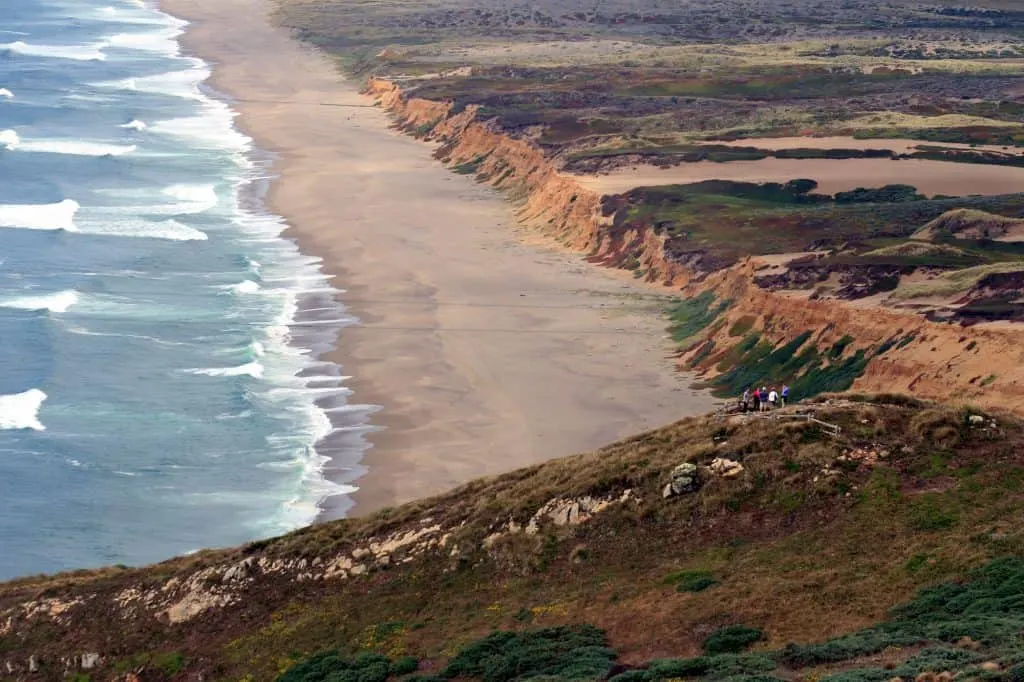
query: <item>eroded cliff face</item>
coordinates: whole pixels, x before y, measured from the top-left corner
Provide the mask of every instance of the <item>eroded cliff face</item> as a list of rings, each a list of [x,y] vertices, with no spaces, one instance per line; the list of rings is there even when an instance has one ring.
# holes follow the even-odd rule
[[[406,96],[397,83],[373,78],[365,90],[393,115],[402,131],[438,142],[437,156],[458,172],[474,174],[478,180],[501,190],[515,203],[518,219],[544,236],[585,254],[594,263],[641,272],[647,282],[674,289],[691,298],[709,290],[720,300],[731,300],[730,308],[680,355],[680,363],[713,378],[721,370],[725,352],[741,341],[729,332],[741,319],[764,340],[780,344],[811,331],[810,341],[822,347],[852,336],[844,354],[886,347],[886,352],[872,356],[853,386],[855,390],[911,393],[924,398],[966,400],[988,407],[1005,407],[1024,414],[1024,359],[1021,332],[1009,323],[967,327],[928,321],[921,316],[870,305],[811,300],[804,294],[766,291],[753,283],[757,260],[752,258],[711,275],[666,252],[664,236],[651,227],[629,223],[616,225],[598,193],[583,188],[574,178],[560,172],[557,164],[530,140],[511,137],[480,116],[477,106],[455,111],[451,104]],[[719,351],[697,356],[709,339]]]
[[[723,297],[732,299],[735,303],[710,330],[706,338],[715,341],[715,348],[728,349],[740,340],[729,333],[745,317],[751,329],[759,331],[763,338],[778,344],[786,342],[807,331],[813,332],[808,342],[824,349],[846,337],[853,338],[843,353],[848,356],[860,350],[877,349],[885,344],[892,346],[882,354],[871,358],[864,372],[852,385],[855,391],[905,393],[936,400],[968,401],[984,407],[1000,407],[1024,414],[1024,348],[1021,333],[1009,325],[1003,327],[977,326],[966,328],[949,324],[929,322],[918,316],[875,307],[864,307],[833,301],[818,301],[762,290],[753,283],[754,264],[748,262],[701,283]],[[713,376],[721,354],[712,354],[698,366]],[[684,362],[694,356],[701,344],[697,343],[682,358]]]

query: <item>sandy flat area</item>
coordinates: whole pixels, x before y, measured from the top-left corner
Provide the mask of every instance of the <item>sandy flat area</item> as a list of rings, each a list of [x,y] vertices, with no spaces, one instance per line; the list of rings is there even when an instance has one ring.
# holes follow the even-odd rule
[[[390,130],[388,118],[335,72],[330,62],[271,27],[264,15],[268,5],[259,0],[163,0],[165,10],[194,22],[184,40],[186,48],[214,64],[214,86],[236,98],[240,126],[264,148],[280,154],[269,202],[284,217],[304,250],[322,257],[348,308],[362,319],[361,325],[345,329],[332,359],[343,364],[355,402],[383,405],[373,420],[385,429],[370,436],[375,446],[364,458],[365,475],[357,481],[356,512],[365,512],[434,493],[478,477],[601,446],[624,436],[711,408],[712,399],[687,387],[693,377],[674,375],[659,296],[643,286],[581,261],[580,257],[518,240],[510,208],[494,191],[448,171],[432,159],[430,146]],[[338,501],[328,515],[344,512],[345,501]],[[351,477],[352,471],[334,471],[335,478]]]
[[[1024,154],[1024,149],[1014,147],[994,145],[974,145],[959,143],[941,143],[899,138],[893,139],[859,139],[849,136],[823,136],[819,137],[802,136],[798,137],[753,138],[730,141],[712,141],[708,143],[737,147],[751,147],[768,150],[809,149],[847,149],[870,150],[888,150],[902,154],[918,151],[919,147],[936,147],[974,151],[986,151],[1017,155]]]
[[[707,161],[685,163],[669,168],[645,166],[619,168],[605,175],[573,175],[583,186],[603,194],[618,194],[638,187],[690,183],[716,179],[746,182],[785,182],[792,179],[809,178],[819,182],[817,192],[830,194],[862,187],[869,188],[892,184],[910,184],[929,197],[939,194],[955,196],[972,195],[997,195],[1024,192],[1024,168],[947,162],[919,159],[817,159],[811,160],[767,158],[762,160],[721,163]]]

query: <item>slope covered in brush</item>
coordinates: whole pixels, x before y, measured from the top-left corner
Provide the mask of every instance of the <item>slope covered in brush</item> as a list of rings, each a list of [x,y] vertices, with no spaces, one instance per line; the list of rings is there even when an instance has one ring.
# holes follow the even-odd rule
[[[0,673],[15,679],[62,679],[80,674],[101,681],[131,672],[143,679],[286,679],[378,680],[415,674],[494,680],[540,675],[592,680],[624,672],[645,677],[795,676],[795,671],[858,667],[875,669],[926,665],[914,656],[938,656],[966,636],[982,647],[960,657],[966,667],[998,659],[1010,666],[1018,596],[1012,582],[996,607],[1005,619],[962,618],[953,611],[889,611],[928,586],[967,578],[991,560],[1020,553],[1024,521],[1021,424],[1013,418],[884,398],[830,400],[780,411],[774,419],[718,415],[685,420],[597,451],[470,484],[450,493],[366,518],[326,524],[233,550],[207,552],[143,569],[116,569],[23,580],[0,587]],[[958,603],[968,604],[990,598],[979,593]],[[562,665],[569,651],[577,667]]]

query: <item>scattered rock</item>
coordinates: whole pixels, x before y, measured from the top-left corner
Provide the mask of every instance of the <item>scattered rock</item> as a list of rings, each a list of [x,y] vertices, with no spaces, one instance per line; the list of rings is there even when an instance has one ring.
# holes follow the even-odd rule
[[[973,426],[979,426],[985,424],[985,417],[980,415],[970,415],[968,418],[969,423]]]
[[[100,663],[100,655],[97,653],[86,653],[81,656],[80,665],[82,669],[88,670],[93,668]]]
[[[990,672],[995,672],[1000,670],[1001,666],[997,662],[993,661],[986,661],[980,665],[980,669]]]
[[[680,495],[693,492],[699,489],[700,484],[697,466],[691,463],[682,463],[674,468],[671,474],[671,481],[664,487],[662,495],[666,498],[676,495]]]
[[[740,475],[744,470],[742,464],[736,461],[725,458],[715,458],[709,466],[710,470],[714,473],[724,478],[734,478]]]
[[[981,648],[981,644],[972,638],[967,636],[964,636],[957,640],[956,645],[957,647],[966,649],[971,650],[977,650]]]

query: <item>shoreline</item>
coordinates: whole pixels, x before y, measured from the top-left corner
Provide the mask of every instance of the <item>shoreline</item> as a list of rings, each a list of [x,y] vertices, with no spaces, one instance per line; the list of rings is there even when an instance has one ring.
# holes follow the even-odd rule
[[[269,5],[238,0],[160,0],[160,9],[191,22],[181,40],[183,48],[211,65],[210,86],[228,95],[239,128],[276,159],[266,204],[289,225],[283,236],[295,240],[302,252],[320,258],[346,310],[361,321],[341,330],[336,348],[321,357],[342,367],[356,403],[383,406],[370,419],[376,428],[358,466],[327,462],[324,477],[360,487],[352,496],[327,498],[320,520],[343,516],[352,502],[358,515],[437,493],[473,479],[599,447],[634,433],[711,409],[716,402],[705,393],[688,388],[691,376],[675,374],[661,310],[666,298],[650,288],[583,261],[582,255],[525,243],[504,197],[466,177],[451,173],[432,158],[429,146],[392,130],[389,118],[338,73],[328,58],[295,41],[261,14]]]

